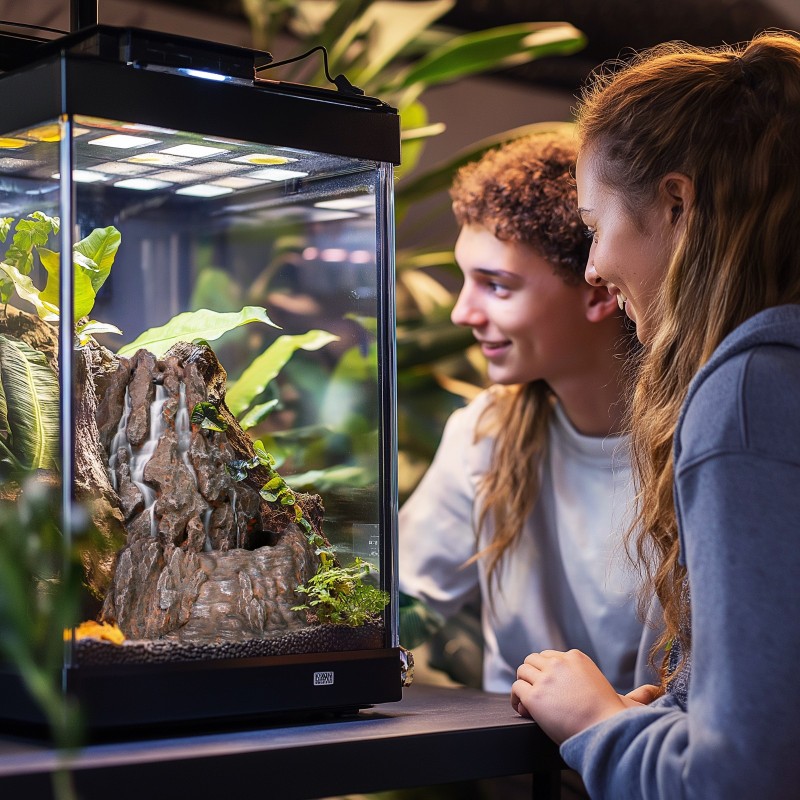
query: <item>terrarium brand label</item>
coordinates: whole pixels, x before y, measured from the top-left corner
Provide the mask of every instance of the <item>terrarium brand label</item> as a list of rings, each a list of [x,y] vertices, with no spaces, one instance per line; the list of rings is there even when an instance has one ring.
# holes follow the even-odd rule
[[[334,681],[334,671],[321,671],[319,672],[315,672],[313,678],[313,684],[316,686],[326,686],[333,685]]]

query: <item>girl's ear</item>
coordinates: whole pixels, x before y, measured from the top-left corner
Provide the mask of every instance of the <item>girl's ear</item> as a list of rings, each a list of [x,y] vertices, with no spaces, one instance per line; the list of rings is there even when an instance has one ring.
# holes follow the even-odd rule
[[[673,226],[685,219],[686,213],[693,204],[695,195],[693,182],[691,178],[683,173],[670,172],[660,180],[658,193],[660,202],[669,225]]]
[[[608,289],[604,286],[593,286],[587,285],[584,289],[584,309],[587,320],[591,322],[600,322],[620,312],[616,298],[609,293]]]

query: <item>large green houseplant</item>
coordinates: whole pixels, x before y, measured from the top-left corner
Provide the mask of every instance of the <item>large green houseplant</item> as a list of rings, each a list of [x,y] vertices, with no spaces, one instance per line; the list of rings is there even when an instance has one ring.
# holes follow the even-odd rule
[[[410,206],[448,188],[456,169],[505,141],[566,123],[538,123],[515,128],[474,143],[432,169],[417,169],[424,144],[433,136],[446,135],[443,125],[430,118],[424,94],[427,89],[468,77],[503,69],[546,56],[571,54],[585,46],[585,36],[569,23],[520,23],[460,35],[436,24],[455,4],[455,0],[344,0],[338,3],[331,0],[241,0],[252,27],[254,46],[271,50],[280,34],[289,34],[298,42],[298,50],[323,45],[328,49],[329,74],[344,73],[352,84],[398,108],[401,121],[402,163],[396,174],[395,209],[398,226],[397,253],[399,487],[401,500],[409,494],[433,457],[446,418],[482,385],[484,378],[481,362],[470,349],[474,341],[471,332],[455,328],[449,320],[459,274],[453,261],[451,240],[418,247],[402,226]],[[309,60],[287,66],[288,78],[323,85],[327,82],[321,64]]]

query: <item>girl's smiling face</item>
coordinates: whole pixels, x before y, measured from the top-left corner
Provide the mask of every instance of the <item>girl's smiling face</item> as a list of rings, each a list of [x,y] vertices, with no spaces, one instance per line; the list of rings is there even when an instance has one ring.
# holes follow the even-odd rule
[[[681,201],[670,194],[670,184],[663,183],[651,208],[641,210],[640,219],[634,220],[624,203],[620,193],[604,184],[597,175],[596,162],[590,149],[578,158],[576,170],[579,211],[593,241],[584,277],[592,286],[605,285],[636,326],[637,336],[644,343],[653,331],[655,303],[659,289],[665,278],[674,245],[673,234],[683,208]]]
[[[501,240],[481,225],[465,225],[461,230],[455,248],[455,257],[464,275],[464,284],[451,315],[454,324],[471,328],[488,362],[488,376],[494,383],[513,384],[542,379],[554,387],[562,377],[582,368],[586,355],[582,337],[587,326],[585,315],[585,299],[588,287],[580,283],[573,285],[566,282],[546,259],[528,244]]]

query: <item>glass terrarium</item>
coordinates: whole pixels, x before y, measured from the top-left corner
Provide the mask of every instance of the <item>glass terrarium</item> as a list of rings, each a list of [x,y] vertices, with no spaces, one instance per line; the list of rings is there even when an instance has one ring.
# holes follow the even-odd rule
[[[0,406],[0,451],[6,500],[25,490],[17,474],[41,474],[58,487],[59,508],[53,508],[68,546],[73,536],[81,565],[81,622],[65,633],[64,685],[83,702],[90,724],[107,726],[359,707],[400,698],[402,664],[397,639],[394,562],[396,526],[392,164],[399,161],[399,120],[394,110],[371,97],[254,78],[266,54],[141,31],[99,26],[45,46],[33,62],[0,78]],[[1,716],[35,721],[37,712],[8,666],[0,674]]]

